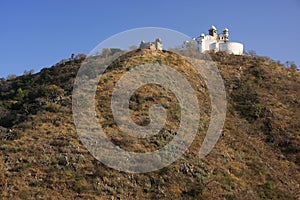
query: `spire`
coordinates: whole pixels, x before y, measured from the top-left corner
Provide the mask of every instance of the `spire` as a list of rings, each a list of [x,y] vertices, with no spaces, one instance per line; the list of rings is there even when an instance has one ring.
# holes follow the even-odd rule
[[[213,36],[216,40],[217,38],[217,30],[215,26],[213,24],[209,30],[209,35]]]
[[[223,31],[224,36],[224,40],[225,42],[229,41],[229,32],[228,28],[225,28]]]

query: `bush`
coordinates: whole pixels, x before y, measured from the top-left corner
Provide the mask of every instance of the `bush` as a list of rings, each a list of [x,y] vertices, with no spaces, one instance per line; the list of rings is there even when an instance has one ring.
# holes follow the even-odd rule
[[[258,96],[256,92],[250,89],[250,87],[246,85],[241,85],[243,86],[238,87],[233,93],[232,97],[234,102],[234,106],[239,113],[249,121],[252,121],[262,116],[263,110],[264,112],[264,107],[259,101]]]

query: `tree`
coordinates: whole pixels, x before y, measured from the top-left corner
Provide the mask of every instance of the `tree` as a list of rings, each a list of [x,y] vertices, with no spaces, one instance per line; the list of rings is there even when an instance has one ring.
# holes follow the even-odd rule
[[[122,50],[118,48],[110,48],[111,52],[111,55],[115,55],[114,54],[122,52]]]
[[[32,75],[34,73],[34,69],[30,69],[29,71],[25,70],[23,74],[26,75]]]
[[[138,46],[134,45],[133,45],[128,48],[131,50],[137,50],[138,48]]]
[[[18,76],[14,74],[10,74],[7,76],[7,80],[12,80],[16,78]]]
[[[298,68],[294,61],[286,61],[286,67],[291,68],[289,69],[297,70]]]
[[[257,56],[257,53],[253,50],[249,50],[248,52],[248,56],[249,55],[253,57]]]
[[[102,51],[102,56],[106,58],[107,57],[111,54],[111,49],[109,48],[103,48]]]
[[[296,64],[294,63],[293,62],[290,66],[290,68],[294,70],[298,70],[298,68]]]

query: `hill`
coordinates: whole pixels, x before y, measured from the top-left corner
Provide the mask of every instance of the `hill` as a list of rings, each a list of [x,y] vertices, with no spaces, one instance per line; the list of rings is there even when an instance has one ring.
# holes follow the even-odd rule
[[[123,55],[111,64],[99,82],[96,95],[99,120],[104,130],[114,143],[124,149],[137,152],[149,152],[160,148],[170,141],[176,133],[180,118],[178,102],[172,92],[157,85],[150,85],[139,88],[131,99],[130,106],[133,121],[141,125],[149,124],[148,108],[153,104],[162,103],[167,110],[168,119],[164,128],[157,136],[144,140],[123,135],[117,127],[113,119],[110,107],[110,99],[114,84],[125,72],[138,65],[148,62],[168,65],[183,74],[195,89],[201,110],[201,119],[198,133],[193,143],[183,157],[167,167],[150,173],[136,174],[121,172],[110,168],[97,161],[86,149],[79,140],[72,117],[72,97],[73,85],[78,69],[85,59],[71,60],[42,70],[36,74],[26,75],[10,80],[0,80],[0,195],[2,199],[157,199],[299,199],[300,129],[300,86],[300,73],[267,58],[256,56],[240,56],[223,53],[210,53],[212,58],[218,67],[224,80],[228,100],[226,120],[222,134],[216,145],[207,157],[200,159],[197,154],[208,126],[210,111],[210,102],[206,85],[188,61],[172,52],[166,51],[134,50]]]

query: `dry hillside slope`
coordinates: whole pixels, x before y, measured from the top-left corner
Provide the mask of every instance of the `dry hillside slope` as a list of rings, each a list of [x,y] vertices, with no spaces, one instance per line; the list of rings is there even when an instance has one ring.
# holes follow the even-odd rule
[[[122,56],[112,63],[101,79],[97,91],[97,113],[99,113],[99,122],[114,143],[127,150],[139,152],[155,151],[169,142],[176,133],[181,115],[178,102],[172,92],[157,85],[142,86],[130,100],[131,117],[137,124],[144,125],[149,124],[148,108],[155,103],[161,103],[167,110],[167,117],[166,125],[157,136],[144,140],[126,136],[121,133],[113,120],[109,101],[114,84],[128,69],[147,62],[168,65],[183,74],[195,89],[201,111],[201,120],[196,138],[184,156],[169,166],[154,172],[142,174],[125,173],[107,167],[92,157],[80,141],[76,132],[72,116],[72,97],[73,84],[78,70],[83,60],[75,60],[43,69],[37,74],[20,76],[12,80],[0,80],[0,199],[168,199],[299,199],[300,132],[300,73],[264,57],[237,56],[224,53],[210,54],[221,72],[227,92],[227,114],[224,128],[221,136],[211,153],[203,159],[199,159],[197,155],[209,123],[210,109],[210,102],[206,86],[200,76],[187,60],[169,51],[134,50]]]

